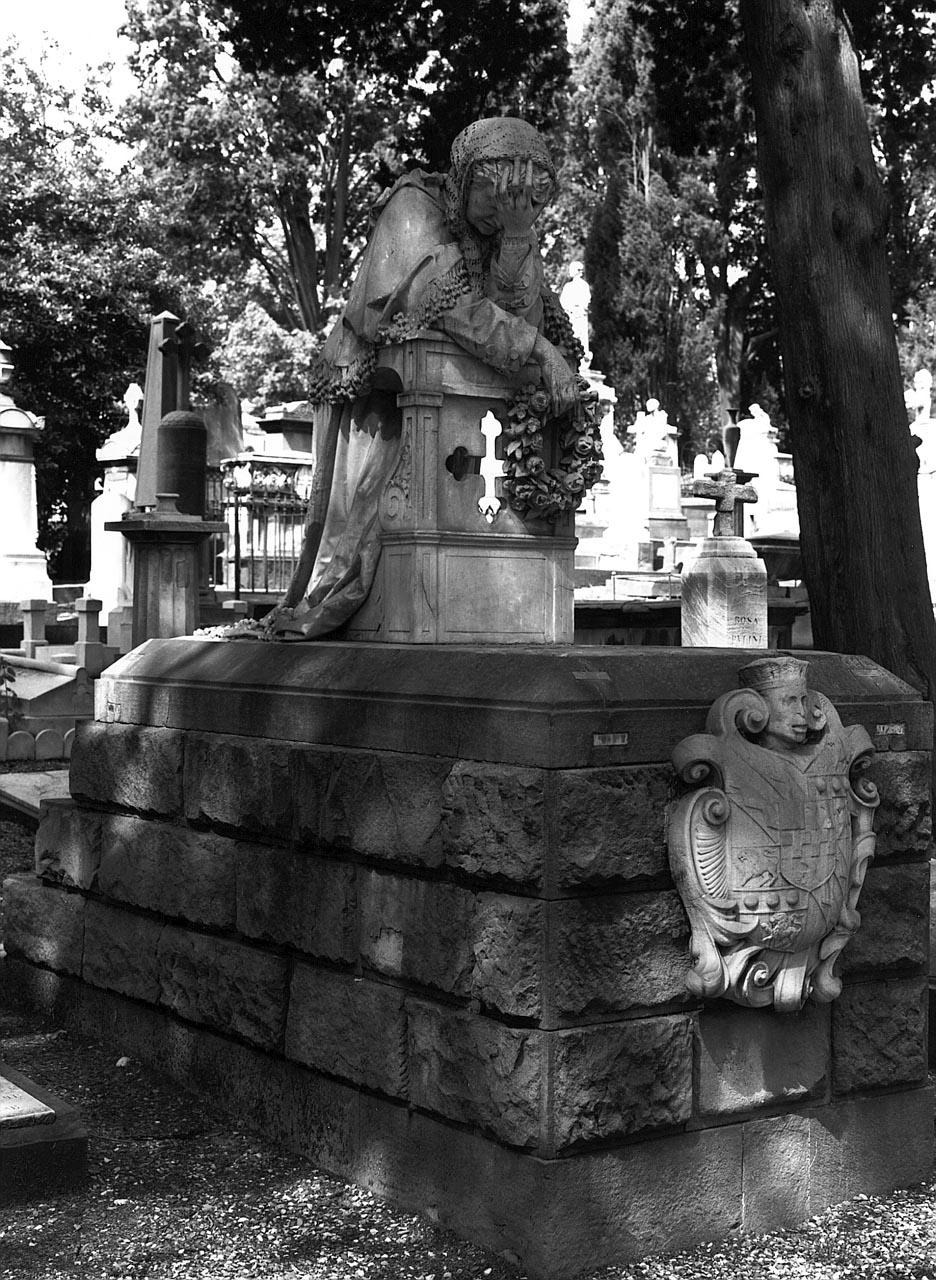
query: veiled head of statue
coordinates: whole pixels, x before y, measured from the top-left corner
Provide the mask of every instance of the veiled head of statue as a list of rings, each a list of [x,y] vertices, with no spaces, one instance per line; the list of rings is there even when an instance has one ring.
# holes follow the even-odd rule
[[[556,171],[543,138],[529,123],[514,117],[497,117],[474,121],[455,138],[451,150],[451,166],[446,180],[447,220],[461,241],[470,232],[486,237],[497,231],[496,218],[486,216],[486,197],[493,199],[493,193],[499,182],[530,181],[532,202],[537,211],[549,203],[555,192]],[[474,195],[474,216],[469,215],[469,203]]]

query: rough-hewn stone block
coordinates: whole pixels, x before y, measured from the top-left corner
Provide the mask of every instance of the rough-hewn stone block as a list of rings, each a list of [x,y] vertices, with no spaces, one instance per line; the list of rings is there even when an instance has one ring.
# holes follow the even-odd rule
[[[96,887],[103,895],[171,917],[176,917],[221,928],[230,928],[234,922],[234,842],[225,837],[176,825],[121,815],[106,815],[103,820],[102,849]]]
[[[445,779],[442,801],[441,839],[445,863],[474,876],[503,878],[517,883],[533,885],[540,883],[543,871],[545,841],[543,772],[537,769],[459,761]]]
[[[448,761],[422,757],[371,753],[349,752],[336,754],[322,822],[322,839],[332,847],[350,850],[370,858],[427,866],[437,866],[441,860],[439,832],[443,780],[449,768]]]
[[[674,775],[670,766],[654,766],[564,770],[556,771],[556,825],[553,857],[557,887],[612,884],[668,875],[665,829],[667,804],[673,797]]]
[[[515,1016],[538,1017],[542,1009],[541,986],[543,903],[506,894],[478,894],[448,883],[362,870],[360,885],[360,952],[366,965],[388,976],[471,999]]]
[[[833,1088],[838,1093],[848,1093],[867,1088],[883,1087],[921,1080],[927,1074],[925,1005],[927,990],[925,980],[911,979],[848,985],[833,1005],[832,1041],[833,1047]]]
[[[869,869],[858,903],[861,919],[860,927],[844,949],[839,964],[840,972],[847,973],[863,970],[880,970],[902,966],[919,966],[925,963],[928,954],[929,932],[929,863],[875,867]]]
[[[205,821],[240,832],[265,833],[285,840],[291,835],[294,798],[290,782],[289,749],[285,743],[268,739],[188,733],[185,744],[184,783],[185,813],[190,820]]]
[[[360,949],[365,963],[381,973],[460,995],[466,995],[470,986],[471,964],[470,936],[475,899],[469,891],[453,885],[411,877],[363,871],[360,880]]]
[[[932,814],[930,790],[930,753],[925,751],[892,752],[878,754],[874,757],[868,775],[878,788],[882,800],[875,814],[874,825],[876,836],[876,860],[896,855],[926,854],[932,842]]]
[[[552,982],[552,1015],[565,1019],[606,1017],[639,1006],[652,1006],[686,996],[685,979],[688,966],[688,927],[684,911],[675,891],[650,895],[645,893],[562,900],[551,905],[549,968]]]
[[[308,954],[338,962],[352,963],[356,957],[354,900],[355,896],[354,867],[348,864],[273,847],[237,841],[236,848],[237,912],[237,930],[248,936],[293,947]]]
[[[541,1093],[544,1086],[544,1032],[508,1027],[492,1020],[413,999],[407,999],[410,1101],[415,1105],[451,1120],[475,1127],[512,1146],[534,1150],[539,1143]]]
[[[164,927],[160,922],[101,902],[88,901],[86,913],[87,919],[82,978],[93,985],[116,991],[131,997],[153,1003],[160,998],[160,979],[158,949],[159,939]]]
[[[175,730],[91,721],[78,723],[70,767],[70,786],[72,795],[141,812],[170,816],[179,813],[182,803],[182,733]]]
[[[316,843],[320,839],[329,783],[336,758],[330,751],[314,748],[292,747],[289,756],[289,763],[294,814],[293,833],[299,841]]]
[[[224,1031],[269,1049],[278,1047],[281,1041],[286,1012],[287,962],[284,958],[232,941],[190,931],[168,925],[162,932],[158,943],[160,1002],[188,1020]]]
[[[402,992],[388,985],[299,964],[295,968],[291,982],[286,1033],[286,1055],[320,1071],[396,1097],[406,1096],[405,1030]]]
[[[37,874],[47,881],[84,889],[91,888],[98,866],[101,849],[101,813],[79,809],[70,798],[51,798],[40,801],[40,817],[35,846],[35,867]]]
[[[45,885],[28,872],[8,878],[3,884],[5,927],[4,945],[8,953],[61,972],[76,974],[81,973],[85,918],[85,902],[81,896]]]
[[[470,994],[484,1005],[517,1017],[540,1018],[543,1007],[543,939],[546,904],[540,901],[507,894],[479,894],[472,926],[471,946],[473,955]]]
[[[822,1095],[827,1087],[831,1053],[829,1007],[808,1003],[797,1014],[777,1014],[768,1009],[727,1009],[705,1006],[698,1022],[698,1109],[703,1114],[727,1114],[750,1110],[767,1104],[788,1103]]]
[[[690,1118],[692,1105],[692,1026],[690,1018],[678,1014],[555,1032],[553,1095],[554,1139],[557,1153],[592,1142],[625,1137],[645,1130],[679,1124]]]

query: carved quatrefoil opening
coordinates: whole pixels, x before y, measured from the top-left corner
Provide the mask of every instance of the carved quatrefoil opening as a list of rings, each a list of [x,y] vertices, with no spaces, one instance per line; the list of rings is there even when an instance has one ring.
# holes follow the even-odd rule
[[[471,454],[465,446],[459,445],[453,451],[445,460],[445,468],[458,483],[464,480],[470,475],[479,473],[480,458]]]

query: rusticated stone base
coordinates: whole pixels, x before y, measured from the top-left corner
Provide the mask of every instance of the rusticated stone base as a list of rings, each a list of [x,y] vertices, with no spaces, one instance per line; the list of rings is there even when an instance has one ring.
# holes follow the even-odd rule
[[[205,1092],[321,1165],[445,1221],[468,1236],[519,1259],[532,1276],[556,1277],[743,1229],[787,1226],[856,1191],[880,1191],[924,1176],[931,1160],[931,1094],[924,1088],[931,709],[910,689],[863,659],[812,653],[810,684],[834,700],[844,720],[865,724],[877,746],[878,852],[861,897],[862,927],[842,958],[843,994],[836,1004],[791,1015],[692,999],[685,990],[689,929],[665,859],[667,810],[677,792],[669,751],[684,735],[702,730],[710,702],[735,684],[747,651],[420,648],[362,644],[230,645],[187,640],[149,643],[107,672],[99,686],[98,720],[82,729],[71,766],[72,799],[45,805],[37,842],[36,873],[7,881],[6,987]]]
[[[931,1172],[933,1096],[930,1087],[836,1102],[657,1138],[563,1160],[534,1158],[409,1107],[355,1089],[320,1073],[177,1020],[162,1011],[10,959],[3,967],[4,997],[25,1000],[88,1035],[100,1037],[203,1094],[212,1103],[322,1166],[406,1207],[433,1214],[433,1220],[522,1264],[531,1275],[558,1280],[653,1252],[680,1250],[739,1229],[755,1233],[789,1227],[857,1193],[875,1194],[922,1179]]]

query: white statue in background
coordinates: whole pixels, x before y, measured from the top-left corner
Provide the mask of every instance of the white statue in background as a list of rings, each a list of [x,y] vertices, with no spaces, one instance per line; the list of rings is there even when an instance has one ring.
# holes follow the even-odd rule
[[[774,439],[770,417],[758,403],[749,405],[749,416],[736,423],[741,432],[734,462],[734,468],[755,473],[761,481],[761,486],[775,486],[778,478],[778,449]]]
[[[915,424],[919,422],[927,423],[931,420],[932,402],[932,386],[933,380],[931,372],[925,368],[920,368],[914,376],[913,389],[906,393],[905,400],[909,412]]]
[[[653,397],[646,402],[646,409],[638,413],[633,429],[635,434],[635,453],[643,462],[650,464],[677,467],[678,463],[678,455],[675,425],[670,423],[666,411],[662,409],[658,400]]]
[[[740,436],[734,462],[734,469],[752,473],[759,500],[756,508],[748,508],[745,512],[744,529],[747,537],[769,530],[774,522],[778,503],[778,489],[780,482],[778,449],[769,415],[758,403],[749,405],[749,416],[738,421]]]
[[[914,376],[913,389],[906,393],[905,401],[910,418],[910,429],[920,442],[916,447],[919,460],[917,479],[918,494],[931,600],[936,602],[936,513],[936,434],[932,420],[932,375],[928,369],[921,367]]]
[[[560,292],[560,303],[571,321],[574,333],[584,349],[585,364],[590,367],[592,359],[590,344],[589,317],[591,290],[584,276],[584,265],[579,261],[574,261],[569,264],[569,279]]]

